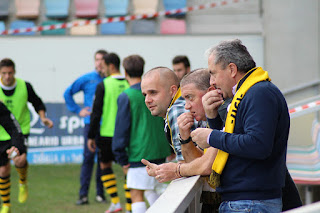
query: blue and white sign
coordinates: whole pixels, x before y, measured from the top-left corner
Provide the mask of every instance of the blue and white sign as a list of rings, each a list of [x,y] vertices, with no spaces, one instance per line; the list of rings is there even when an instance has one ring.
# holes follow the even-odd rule
[[[28,153],[27,157],[30,164],[53,164],[76,163],[81,163],[83,159],[82,155],[83,151],[84,138],[83,133],[84,123],[84,119],[75,114],[68,111],[64,103],[46,103],[47,113],[47,117],[53,121],[54,127],[50,129],[46,127],[42,124],[38,114],[35,111],[31,104],[29,107],[31,114],[31,124],[30,135],[28,141]]]

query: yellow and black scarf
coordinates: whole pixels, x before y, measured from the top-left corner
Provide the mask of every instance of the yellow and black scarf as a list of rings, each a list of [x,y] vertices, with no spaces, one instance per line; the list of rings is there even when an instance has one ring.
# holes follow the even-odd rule
[[[236,93],[233,98],[227,115],[224,132],[233,133],[235,125],[235,120],[237,112],[238,107],[246,92],[255,84],[262,81],[272,81],[269,77],[268,72],[264,71],[261,67],[256,67],[246,73],[238,83],[236,89]],[[229,154],[221,150],[218,150],[218,153],[213,163],[212,168],[212,172],[208,181],[211,187],[215,188],[220,186],[220,176],[222,173],[228,158]]]

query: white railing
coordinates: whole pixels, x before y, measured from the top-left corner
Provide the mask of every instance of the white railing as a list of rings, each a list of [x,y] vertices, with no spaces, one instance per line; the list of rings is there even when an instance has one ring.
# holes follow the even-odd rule
[[[182,178],[172,181],[169,185],[165,191],[157,200],[147,211],[149,213],[186,213],[184,212],[191,213],[200,213],[201,209],[200,198],[204,181],[199,175],[198,176],[194,176],[186,178]]]

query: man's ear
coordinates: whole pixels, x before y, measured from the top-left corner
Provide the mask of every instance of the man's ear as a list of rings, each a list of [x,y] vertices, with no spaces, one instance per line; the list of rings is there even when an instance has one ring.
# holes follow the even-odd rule
[[[107,66],[110,66],[110,69],[114,70],[115,69],[115,65],[111,63]]]
[[[238,71],[237,66],[233,63],[231,63],[227,66],[229,66],[231,77],[233,77],[233,78],[237,75]]]
[[[170,88],[170,94],[171,98],[173,98],[178,90],[178,87],[176,85],[172,85]]]

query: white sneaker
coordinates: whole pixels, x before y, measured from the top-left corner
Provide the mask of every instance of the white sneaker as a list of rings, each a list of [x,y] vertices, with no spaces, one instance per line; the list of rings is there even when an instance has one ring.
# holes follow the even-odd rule
[[[113,203],[112,202],[108,210],[105,211],[105,213],[112,213],[122,211],[122,206],[121,208],[120,202],[115,204]]]
[[[103,203],[107,202],[106,201],[106,200],[103,196],[99,195],[97,195],[96,198],[96,202]]]

